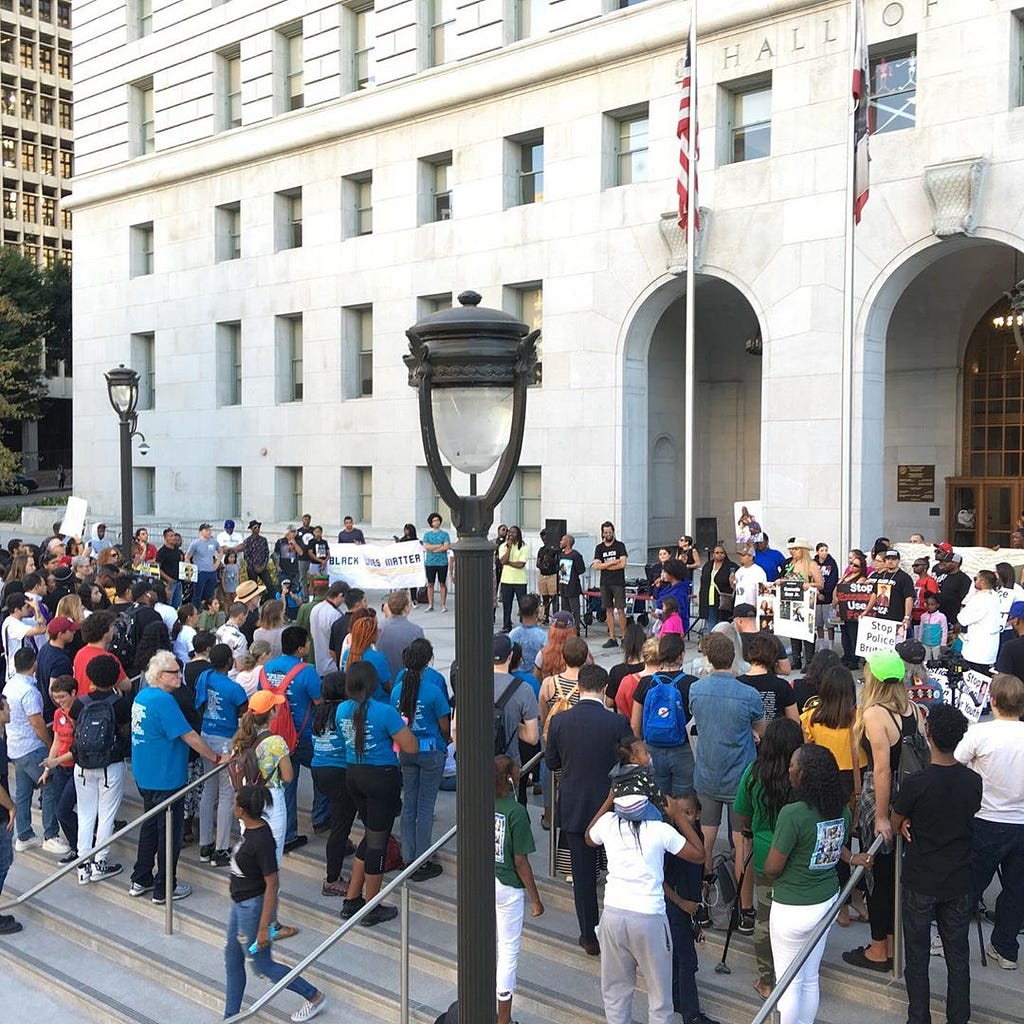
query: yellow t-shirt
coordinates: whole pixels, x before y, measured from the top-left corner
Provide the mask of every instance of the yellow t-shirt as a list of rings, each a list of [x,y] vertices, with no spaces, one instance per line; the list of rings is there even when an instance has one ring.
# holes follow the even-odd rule
[[[498,553],[499,559],[508,551],[509,561],[524,562],[523,568],[515,568],[508,564],[503,565],[500,582],[508,584],[527,584],[527,565],[529,557],[529,548],[526,544],[516,547],[511,547],[506,543],[501,546]]]
[[[833,729],[811,721],[813,708],[803,712],[800,717],[806,741],[826,747],[833,753],[840,771],[852,771],[853,767],[851,752],[851,728]],[[859,753],[859,765],[863,770],[867,765],[867,754],[861,747]]]

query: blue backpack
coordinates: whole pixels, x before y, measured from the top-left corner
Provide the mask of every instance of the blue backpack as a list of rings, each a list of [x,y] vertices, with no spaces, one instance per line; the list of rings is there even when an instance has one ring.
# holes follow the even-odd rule
[[[682,671],[669,681],[659,672],[652,677],[654,681],[644,699],[642,722],[642,737],[648,745],[656,747],[672,747],[681,745],[687,742],[685,730],[686,724],[686,715],[681,695],[676,683],[687,675]]]

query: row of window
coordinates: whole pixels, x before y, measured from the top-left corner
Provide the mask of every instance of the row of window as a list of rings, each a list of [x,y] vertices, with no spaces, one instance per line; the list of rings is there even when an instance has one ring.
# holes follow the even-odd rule
[[[26,17],[34,17],[41,21],[53,22],[56,14],[56,24],[62,28],[71,28],[71,0],[59,0],[55,3],[51,0],[16,0],[0,0],[0,11],[14,12],[16,10]]]
[[[16,39],[14,27],[5,25],[0,28],[0,62],[11,64],[19,64],[22,68],[52,75],[56,66],[56,75],[69,81],[71,77],[71,63],[70,40],[60,40],[60,48],[55,48],[53,37],[41,36],[37,39],[34,31],[22,24],[19,35]]]
[[[541,529],[542,472],[540,467],[521,466],[500,513],[529,532]],[[373,468],[358,467],[340,467],[340,506],[344,515],[351,515],[361,525],[372,526],[374,521],[373,488]],[[273,516],[281,523],[297,522],[306,510],[303,485],[303,466],[276,466],[274,472]],[[215,491],[218,509],[238,515],[244,507],[243,468],[238,466],[218,466],[215,470]],[[423,524],[430,512],[439,511],[447,525],[451,522],[450,513],[441,501],[426,467],[417,467],[415,485],[416,510],[408,513]],[[156,513],[156,468],[136,466],[133,471],[134,508],[137,514],[148,516]],[[270,510],[260,507],[256,513],[267,515]],[[261,502],[266,500],[261,491]]]
[[[45,125],[57,125],[60,129],[71,131],[73,126],[72,99],[54,95],[53,87],[23,79],[19,82],[5,74],[0,81],[0,116],[38,122]]]
[[[61,261],[70,266],[72,261],[71,239],[63,239],[58,243],[57,239],[44,237],[34,232],[21,232],[4,224],[2,246],[19,250],[35,264],[49,267]]]
[[[57,176],[58,170],[61,178],[71,178],[73,170],[73,155],[70,140],[61,143],[61,147],[58,151],[55,139],[43,136],[40,142],[34,132],[22,131],[19,140],[16,127],[5,127],[3,137],[0,141],[0,167]]]
[[[58,228],[58,222],[63,229],[71,230],[71,214],[69,210],[58,209],[58,200],[54,192],[39,194],[38,190],[33,191],[31,185],[23,184],[20,191],[5,181],[2,191],[2,216],[5,221],[14,221],[19,220],[31,224],[36,224],[46,228]]]

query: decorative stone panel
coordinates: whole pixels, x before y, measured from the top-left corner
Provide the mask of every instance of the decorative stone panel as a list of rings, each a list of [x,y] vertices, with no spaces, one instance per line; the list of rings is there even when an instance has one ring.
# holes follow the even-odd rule
[[[929,166],[924,169],[923,184],[927,194],[933,217],[933,233],[939,238],[973,234],[978,206],[987,163],[983,157]]]
[[[672,211],[661,215],[659,226],[662,237],[669,251],[667,266],[668,272],[677,275],[685,274],[687,267],[687,246],[686,233],[678,226],[678,211]],[[704,246],[709,226],[711,214],[707,207],[699,207],[700,224],[695,242],[695,270],[699,270],[703,263]]]

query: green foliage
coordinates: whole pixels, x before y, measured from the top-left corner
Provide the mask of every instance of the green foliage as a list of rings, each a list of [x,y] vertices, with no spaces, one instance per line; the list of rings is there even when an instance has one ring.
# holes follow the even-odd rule
[[[4,507],[0,507],[0,522],[9,522],[20,523],[22,510],[25,507],[44,507],[57,506],[64,507],[67,503],[67,497],[48,496],[43,498],[33,499],[27,499],[24,504],[18,504]]]

